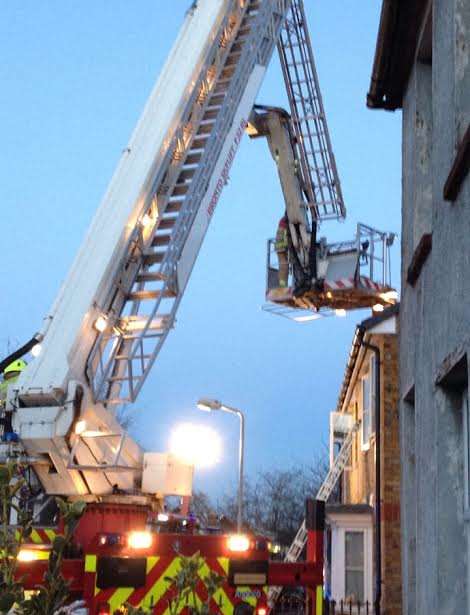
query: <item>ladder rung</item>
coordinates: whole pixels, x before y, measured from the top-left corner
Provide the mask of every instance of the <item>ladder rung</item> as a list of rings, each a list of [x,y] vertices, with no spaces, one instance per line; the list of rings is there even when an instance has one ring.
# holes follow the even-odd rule
[[[178,177],[178,183],[183,183],[184,181],[192,178],[196,170],[193,166],[192,168],[184,169],[181,171]]]
[[[151,282],[164,281],[168,278],[165,275],[159,272],[144,272],[138,274],[136,280],[138,282]]]
[[[168,229],[173,228],[177,220],[177,217],[168,217],[162,219],[159,224],[159,229]],[[167,210],[168,212],[168,208],[167,206]]]
[[[181,184],[176,184],[173,189],[172,193],[172,197],[173,195],[177,196],[186,194],[189,188],[189,183],[183,183]]]
[[[208,108],[216,107],[221,108],[219,107],[223,104],[224,98],[224,94],[213,94],[210,99],[209,103]]]
[[[143,330],[147,324],[148,319],[136,316],[132,316],[121,319],[120,324],[121,328],[125,330],[126,333],[138,332]],[[148,330],[156,331],[157,330],[164,331],[169,326],[170,320],[170,314],[164,314],[161,316],[153,319],[148,326]]]
[[[210,134],[214,125],[214,122],[204,122],[206,123],[201,123],[196,134],[199,136],[199,135]]]
[[[218,114],[218,109],[214,109],[216,108],[207,110],[206,111],[203,117],[203,120],[212,120],[217,118]]]
[[[148,300],[157,299],[161,297],[174,297],[175,294],[167,290],[163,291],[159,290],[141,290],[137,291],[130,292],[127,298],[130,301],[143,301]]]
[[[165,252],[156,252],[152,251],[150,252],[145,252],[143,256],[144,256],[144,263],[147,265],[151,265],[159,263],[161,263],[163,260]]]
[[[189,154],[188,155],[185,160],[184,165],[185,166],[189,165],[198,164],[202,156],[203,155],[200,152]]]
[[[152,241],[152,246],[162,246],[170,244],[171,236],[170,234],[161,234],[159,235],[155,235],[155,236]]]
[[[206,146],[207,140],[207,136],[203,137],[204,136],[197,136],[193,141],[191,145],[191,150],[197,150],[202,149]]]
[[[184,202],[184,200],[170,200],[167,205],[166,209],[165,210],[165,214],[170,213],[176,213],[180,211]],[[161,228],[165,228],[163,227],[158,227]]]

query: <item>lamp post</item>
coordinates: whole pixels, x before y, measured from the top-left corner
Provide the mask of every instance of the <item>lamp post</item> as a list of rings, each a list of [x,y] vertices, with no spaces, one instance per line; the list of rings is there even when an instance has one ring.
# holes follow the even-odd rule
[[[239,432],[239,469],[238,492],[237,528],[237,532],[241,534],[243,515],[243,485],[244,463],[244,450],[245,428],[245,420],[243,412],[239,409],[228,406],[215,399],[201,398],[197,403],[197,407],[201,410],[206,412],[219,411],[226,412],[238,416],[240,425]]]

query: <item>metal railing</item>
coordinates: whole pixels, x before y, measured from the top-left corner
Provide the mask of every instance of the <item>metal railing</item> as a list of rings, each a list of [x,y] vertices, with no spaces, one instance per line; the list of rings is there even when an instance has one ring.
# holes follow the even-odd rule
[[[395,235],[393,233],[383,232],[363,224],[358,223],[355,238],[350,240],[328,244],[319,242],[317,255],[319,259],[325,256],[332,257],[350,252],[357,252],[357,276],[367,278],[383,287],[391,287],[391,269],[390,248],[393,243]],[[268,239],[267,246],[267,272],[266,287],[268,291],[279,287],[279,262],[275,247],[275,239]],[[289,260],[288,286],[294,286],[292,259]]]
[[[373,615],[374,611],[373,604],[368,601],[364,602],[344,599],[339,601],[331,600],[325,600],[324,615]]]

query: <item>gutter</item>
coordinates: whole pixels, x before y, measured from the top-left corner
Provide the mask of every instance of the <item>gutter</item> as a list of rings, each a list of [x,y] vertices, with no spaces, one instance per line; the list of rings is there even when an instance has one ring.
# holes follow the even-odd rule
[[[397,22],[398,9],[396,0],[383,0],[375,54],[369,91],[367,95],[367,107],[377,109],[395,109],[396,105],[389,105],[384,98],[385,85],[388,75],[390,66],[392,42]]]
[[[381,363],[380,351],[379,347],[373,344],[366,342],[362,339],[362,346],[367,349],[372,351],[375,356],[375,444],[376,448],[375,453],[375,553],[375,588],[374,607],[375,615],[380,615],[380,611],[382,594],[382,568],[381,529],[381,421],[381,381],[380,377]],[[365,330],[362,330],[364,336]]]

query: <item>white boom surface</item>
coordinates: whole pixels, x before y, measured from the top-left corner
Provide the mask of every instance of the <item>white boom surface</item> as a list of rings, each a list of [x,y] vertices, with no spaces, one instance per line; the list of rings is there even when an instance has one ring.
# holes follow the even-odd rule
[[[255,99],[290,6],[290,0],[201,0],[189,11],[179,35],[119,164],[70,272],[44,322],[42,352],[8,391],[7,412],[13,412],[13,427],[46,492],[66,495],[87,494],[97,496],[109,494],[118,489],[130,493],[142,491],[142,469],[149,467],[140,448],[124,433],[109,406],[134,401],[174,322],[175,315],[209,223],[225,183]],[[3,444],[3,453],[15,446]]]

